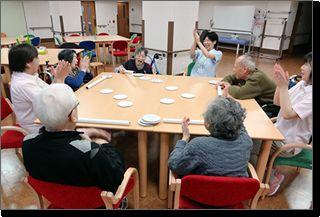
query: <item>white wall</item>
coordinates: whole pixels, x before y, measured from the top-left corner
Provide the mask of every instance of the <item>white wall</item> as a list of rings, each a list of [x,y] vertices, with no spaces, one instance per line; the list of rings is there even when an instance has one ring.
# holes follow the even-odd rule
[[[262,12],[269,10],[272,11],[291,11],[291,13],[288,17],[288,20],[286,30],[286,35],[289,36],[291,35],[298,3],[299,2],[293,1],[200,1],[199,8],[199,29],[210,29],[210,19],[212,19],[212,13],[214,6],[254,6]],[[267,25],[265,34],[281,35],[281,30],[282,28],[281,21],[268,21],[269,25]],[[260,38],[257,37],[262,33],[263,25],[263,20],[256,20],[253,31],[256,38],[254,46],[260,46]],[[273,38],[264,38],[263,48],[269,49],[273,49],[277,50],[280,44],[280,40]],[[289,45],[289,39],[287,39],[284,44],[283,49],[287,49]],[[272,15],[272,17],[277,17],[277,15]]]
[[[145,47],[150,48],[167,51],[168,25],[168,21],[174,21],[173,51],[190,49],[193,40],[192,33],[195,23],[198,19],[198,15],[199,1],[144,1],[142,3],[142,16],[145,21]],[[172,70],[173,74],[180,73],[191,61],[188,52],[178,54],[178,56],[173,58],[173,66]],[[166,57],[159,61],[158,62],[158,68],[162,74],[166,74]],[[151,56],[155,53],[150,51]]]
[[[2,1],[0,2],[1,6],[1,32],[2,32],[6,33],[8,37],[16,37],[20,35],[25,35],[27,32],[27,28],[26,21],[23,8],[22,1]]]
[[[42,29],[37,29],[31,30],[30,27],[51,27],[51,23],[50,16],[48,16],[50,13],[49,6],[49,2],[47,1],[23,1],[23,4],[29,33],[40,37],[41,38],[52,38],[53,34],[50,28]]]
[[[138,33],[142,33],[142,0],[130,0],[129,3],[129,23],[130,27],[129,31],[131,32]],[[139,25],[136,25],[137,24]]]
[[[117,34],[117,2],[115,1],[95,1],[96,18],[97,26],[97,33],[104,32],[106,32],[110,34]]]

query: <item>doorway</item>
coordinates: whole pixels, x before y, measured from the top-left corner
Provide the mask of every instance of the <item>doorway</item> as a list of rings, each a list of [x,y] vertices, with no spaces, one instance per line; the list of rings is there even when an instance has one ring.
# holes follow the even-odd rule
[[[96,17],[95,6],[95,2],[93,1],[81,1],[82,15],[82,25],[83,29],[87,36],[88,35],[95,35],[96,33]]]
[[[118,10],[117,19],[118,35],[120,35],[124,37],[130,38],[129,25],[129,3],[127,2],[117,2],[117,8]]]

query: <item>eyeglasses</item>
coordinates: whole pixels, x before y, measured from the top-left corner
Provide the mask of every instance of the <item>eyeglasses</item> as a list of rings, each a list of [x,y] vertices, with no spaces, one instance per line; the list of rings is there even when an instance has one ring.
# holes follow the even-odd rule
[[[74,107],[73,107],[68,116],[69,118],[71,115],[73,110],[76,109],[80,102],[78,101]]]

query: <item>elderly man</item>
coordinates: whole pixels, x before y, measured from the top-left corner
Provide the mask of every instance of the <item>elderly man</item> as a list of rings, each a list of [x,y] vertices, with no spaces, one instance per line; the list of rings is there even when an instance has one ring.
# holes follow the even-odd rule
[[[267,104],[272,104],[274,95],[276,88],[275,83],[264,73],[256,68],[253,58],[248,55],[242,55],[236,59],[233,69],[234,74],[224,77],[221,83],[221,86],[227,89],[229,94],[233,97],[237,99],[249,99],[253,98],[257,101],[260,106]]]
[[[72,89],[65,84],[52,84],[41,91],[34,100],[33,109],[36,115],[44,126],[40,129],[39,133],[29,135],[25,137],[22,148],[25,166],[30,175],[38,179],[50,182],[80,186],[97,186],[104,190],[111,191],[115,193],[123,178],[125,167],[122,155],[111,145],[107,143],[108,135],[104,130],[91,129],[87,129],[85,133],[76,131],[75,129],[78,116],[77,111],[77,107],[79,103]]]

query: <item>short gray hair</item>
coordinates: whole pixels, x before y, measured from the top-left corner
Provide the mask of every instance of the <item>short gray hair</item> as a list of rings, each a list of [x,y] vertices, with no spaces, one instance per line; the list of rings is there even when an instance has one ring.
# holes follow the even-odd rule
[[[228,97],[219,96],[208,105],[207,111],[203,114],[205,122],[208,126],[207,127],[211,135],[211,136],[222,139],[233,139],[238,137],[240,133],[241,128],[244,127],[243,122],[246,116],[246,110],[241,107],[240,103],[232,98]]]
[[[253,58],[249,55],[245,54],[243,56],[242,54],[239,58],[240,62],[239,60],[239,64],[241,64],[243,66],[247,67],[251,72],[255,70],[256,68],[255,62]]]
[[[34,101],[33,105],[33,109],[36,116],[38,118],[48,131],[56,131],[58,127],[59,127],[66,123],[68,119],[68,117],[78,104],[78,101],[72,89],[68,85],[60,83],[54,83],[45,88],[39,93]]]

